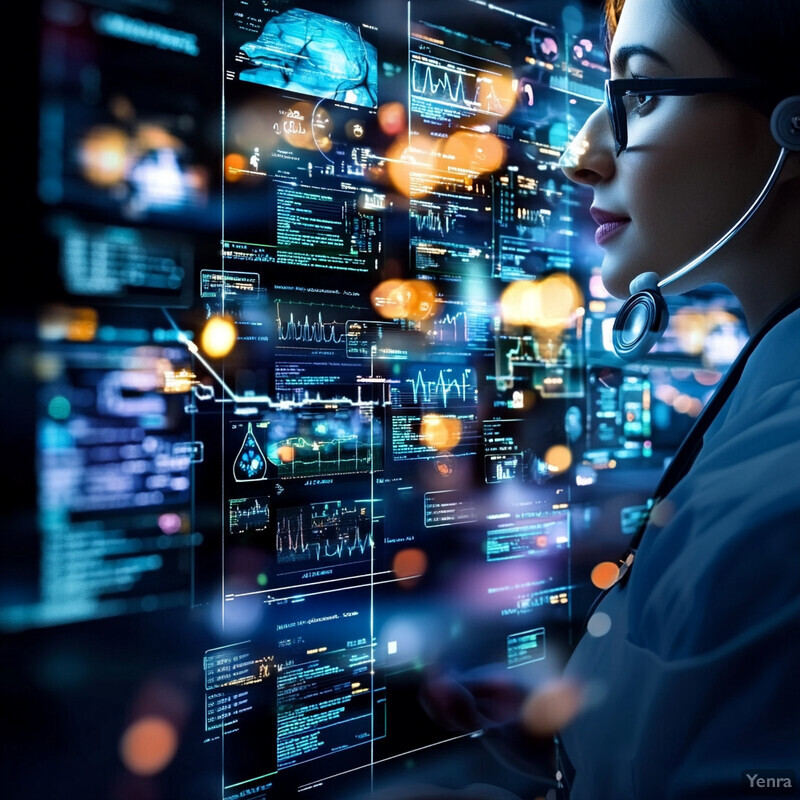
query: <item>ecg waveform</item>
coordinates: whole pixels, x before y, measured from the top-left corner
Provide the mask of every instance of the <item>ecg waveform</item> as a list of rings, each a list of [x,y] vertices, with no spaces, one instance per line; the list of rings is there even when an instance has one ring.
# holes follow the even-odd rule
[[[370,504],[354,503],[349,506],[340,501],[319,503],[304,507],[280,511],[277,523],[276,544],[277,559],[280,564],[327,560],[352,561],[365,555],[375,544],[370,530],[372,519]]]
[[[437,371],[435,378],[429,379],[421,368],[414,377],[404,379],[408,387],[401,395],[393,397],[393,402],[398,401],[397,405],[402,405],[404,400],[410,400],[414,405],[425,404],[441,404],[445,409],[452,400],[452,396],[456,397],[463,403],[472,403],[477,401],[477,391],[474,374],[472,368],[464,368],[459,375],[454,371],[449,369]],[[400,394],[395,390],[395,395]]]
[[[413,62],[412,67],[412,92],[433,102],[456,106],[470,112],[481,111],[495,115],[502,115],[505,104],[496,92],[493,79],[485,75],[480,75],[465,67],[457,69],[449,67]]]
[[[311,322],[306,314],[302,322],[294,319],[294,312],[290,313],[289,320],[284,324],[280,315],[280,309],[278,304],[277,324],[278,340],[314,344],[342,344],[345,339],[344,331],[337,334],[335,326],[342,323],[323,321],[322,312],[319,312],[316,320]]]

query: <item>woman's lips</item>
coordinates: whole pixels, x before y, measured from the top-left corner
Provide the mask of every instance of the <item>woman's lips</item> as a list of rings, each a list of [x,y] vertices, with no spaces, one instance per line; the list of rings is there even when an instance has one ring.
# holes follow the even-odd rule
[[[625,220],[618,220],[601,224],[596,230],[595,235],[595,241],[597,245],[601,246],[608,241],[628,225],[631,220],[627,219]]]
[[[592,207],[590,210],[590,214],[598,226],[595,235],[596,245],[601,246],[624,229],[631,220],[626,216]]]

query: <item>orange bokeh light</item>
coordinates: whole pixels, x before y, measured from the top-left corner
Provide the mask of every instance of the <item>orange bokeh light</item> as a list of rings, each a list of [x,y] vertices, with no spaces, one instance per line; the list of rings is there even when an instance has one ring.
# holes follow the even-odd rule
[[[564,445],[553,445],[545,452],[544,460],[548,467],[549,471],[558,473],[568,470],[572,463],[572,454],[569,448]]]
[[[405,317],[414,321],[421,321],[433,315],[435,311],[436,295],[436,288],[431,282],[422,280],[414,279],[403,282],[402,290],[405,303]]]
[[[215,358],[221,358],[229,354],[235,344],[237,337],[236,327],[232,319],[225,315],[215,315],[208,320],[201,334],[201,346],[208,355]]]
[[[278,448],[277,453],[278,457],[282,463],[290,463],[294,460],[295,456],[295,448],[289,445],[285,445]]]
[[[146,716],[135,721],[124,731],[120,744],[120,756],[127,769],[140,776],[152,776],[162,771],[172,760],[177,750],[178,736],[174,725],[164,718],[157,716]]]
[[[248,163],[244,155],[237,153],[229,153],[224,160],[224,171],[225,179],[231,182],[234,182],[240,179],[242,171],[247,169]]]
[[[451,450],[460,442],[462,430],[462,424],[459,419],[435,414],[425,414],[421,420],[420,439],[423,444],[438,450]]]
[[[723,328],[727,326],[734,326],[738,324],[737,318],[729,312],[721,310],[712,310],[705,312],[695,310],[690,307],[678,309],[671,320],[670,324],[680,342],[682,348],[692,355],[700,355],[704,351],[709,333],[716,328]]]
[[[613,562],[606,561],[598,563],[592,570],[591,575],[591,581],[598,589],[605,589],[613,585],[619,576],[619,565]]]
[[[399,137],[388,149],[386,155],[386,165],[387,173],[395,189],[406,197],[422,197],[434,191],[440,182],[440,176],[437,172],[442,140],[426,136],[414,136],[411,144],[403,137]]]
[[[583,295],[576,282],[568,274],[556,273],[541,279],[515,281],[509,284],[501,296],[501,316],[506,323],[517,325],[525,325],[548,330],[562,330],[573,325],[579,315],[583,313]]]
[[[510,283],[503,292],[500,299],[502,320],[511,325],[521,325],[528,324],[530,316],[527,309],[537,302],[536,297],[538,290],[534,281],[530,280],[518,280]]]
[[[89,342],[94,340],[99,326],[99,315],[95,309],[86,307],[72,307],[55,305],[44,308],[38,322],[40,336],[45,339],[65,339],[69,341]]]
[[[282,119],[280,125],[280,132],[284,139],[294,148],[301,149],[316,150],[315,137],[322,139],[330,132],[330,118],[324,110],[320,110],[318,116],[314,118],[314,107],[310,102],[301,101],[293,105]]]
[[[107,126],[97,126],[89,131],[80,148],[80,159],[84,177],[90,182],[98,186],[105,187],[113,186],[124,180],[128,166],[129,139],[126,133],[120,129]]]
[[[686,394],[678,394],[673,403],[673,408],[679,413],[688,414],[692,408],[693,404],[693,398]]]
[[[375,287],[371,293],[371,302],[375,310],[383,317],[389,319],[409,319],[415,321],[421,321],[430,317],[436,312],[436,287],[429,281],[414,279],[409,280],[389,279],[382,282]]]
[[[582,293],[576,282],[567,274],[553,274],[542,280],[540,288],[541,292],[542,314],[537,324],[543,327],[551,327],[564,328],[571,324],[583,303]]]
[[[428,564],[428,558],[426,553],[422,550],[418,548],[405,548],[397,553],[394,557],[392,563],[392,569],[395,575],[400,581],[400,585],[405,588],[409,588],[417,583],[426,572]]]
[[[381,129],[384,133],[390,136],[395,136],[401,132],[406,126],[406,111],[405,107],[402,103],[394,101],[381,105],[378,110],[378,122]]]
[[[402,287],[403,281],[399,279],[391,279],[380,282],[372,291],[370,298],[373,307],[378,314],[385,318],[390,319],[402,318],[403,314]]]
[[[447,169],[460,172],[481,173],[493,172],[502,166],[506,157],[506,146],[498,137],[490,133],[481,133],[470,131],[457,131],[447,139],[442,151],[442,156]]]
[[[180,147],[180,141],[166,129],[160,125],[148,124],[141,124],[138,128],[136,134],[136,142],[138,147],[143,151],[165,149],[176,149]]]

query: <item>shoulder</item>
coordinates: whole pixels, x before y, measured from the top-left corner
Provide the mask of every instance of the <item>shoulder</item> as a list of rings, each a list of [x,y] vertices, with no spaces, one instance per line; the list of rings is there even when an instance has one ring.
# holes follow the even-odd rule
[[[689,472],[667,497],[645,533],[631,578],[631,591],[638,596],[632,635],[667,658],[711,651],[750,629],[750,633],[800,597],[800,570],[795,567],[800,536],[800,310],[777,324],[756,347],[719,422],[709,430],[702,450]]]
[[[743,499],[757,500],[768,481],[777,486],[788,482],[794,485],[800,497],[800,479],[796,468],[800,438],[800,308],[787,316],[767,332],[750,356],[728,402],[709,428],[695,466],[691,471],[690,493],[702,491],[707,503],[729,501],[736,492]]]
[[[766,394],[784,395],[800,382],[800,308],[791,313],[769,330],[753,352],[745,367],[738,385],[731,399],[731,413],[751,406]]]

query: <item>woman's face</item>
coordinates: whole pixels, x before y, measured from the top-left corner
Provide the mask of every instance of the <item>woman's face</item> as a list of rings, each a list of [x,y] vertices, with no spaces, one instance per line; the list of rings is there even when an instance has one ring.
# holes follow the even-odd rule
[[[570,180],[591,186],[594,192],[591,214],[598,224],[597,242],[603,250],[602,279],[607,290],[616,297],[628,297],[630,281],[640,273],[654,271],[664,277],[705,250],[734,224],[753,201],[768,177],[779,150],[770,136],[768,120],[732,95],[710,94],[685,97],[653,97],[641,108],[641,113],[628,113],[628,148],[616,157],[614,138],[604,106],[591,115],[573,142],[574,164],[563,168]],[[732,74],[710,46],[672,11],[669,0],[626,0],[610,52],[612,78],[719,77]],[[750,224],[717,254],[668,288],[679,293],[704,283],[726,283],[726,273],[747,263],[744,255],[753,250],[755,225]]]

